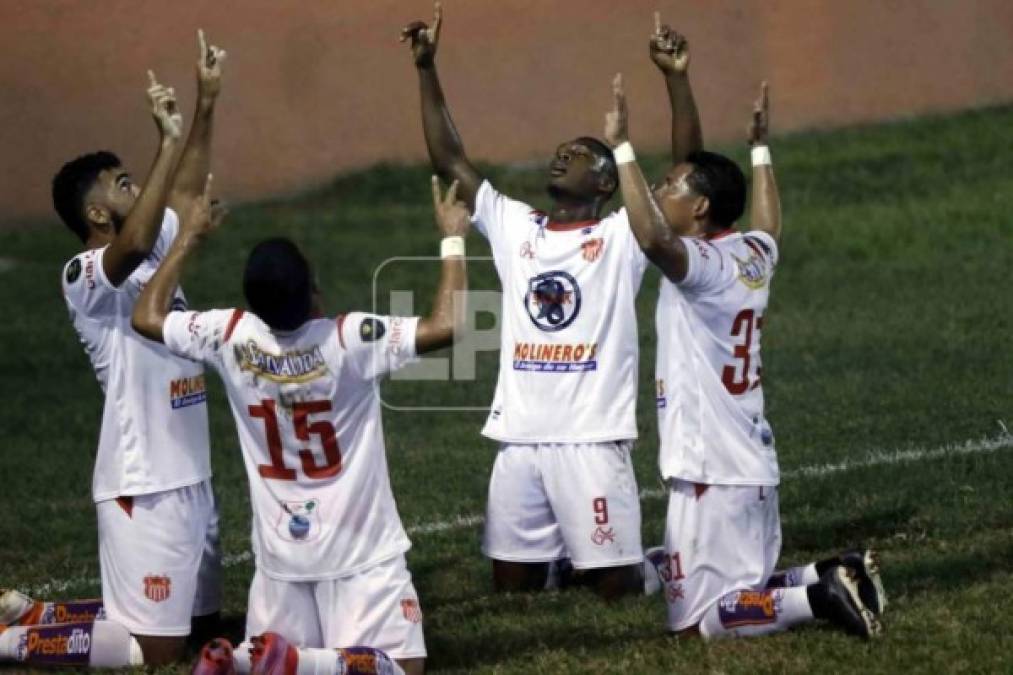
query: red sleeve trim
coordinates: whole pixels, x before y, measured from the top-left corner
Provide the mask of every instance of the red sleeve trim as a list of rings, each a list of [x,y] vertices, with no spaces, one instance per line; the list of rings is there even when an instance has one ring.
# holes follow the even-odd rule
[[[223,343],[227,343],[229,340],[236,326],[244,313],[244,310],[240,309],[235,309],[228,323],[224,334]]]
[[[346,317],[347,316],[343,314],[337,316],[336,319],[337,331],[339,342],[342,348],[346,348],[343,338],[343,325]]]
[[[132,496],[121,496],[115,498],[116,503],[121,507],[128,517],[132,518],[132,511],[134,503]]]

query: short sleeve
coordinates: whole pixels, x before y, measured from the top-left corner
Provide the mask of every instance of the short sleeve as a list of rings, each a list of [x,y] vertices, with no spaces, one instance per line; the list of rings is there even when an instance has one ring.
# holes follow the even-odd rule
[[[390,372],[400,369],[417,358],[415,343],[418,321],[418,317],[401,317],[381,316],[357,312],[338,317],[337,321],[340,344],[345,351],[355,370],[365,379],[374,379]]]
[[[746,243],[754,252],[758,256],[766,262],[772,272],[779,262],[779,251],[777,242],[769,233],[758,230],[752,230],[743,234],[743,238]]]
[[[62,286],[65,298],[73,310],[89,318],[100,318],[117,312],[116,299],[119,290],[109,282],[104,272],[103,259],[107,247],[104,247],[83,252],[69,261],[63,269]]]
[[[198,362],[213,363],[217,360],[223,346],[227,341],[228,334],[235,325],[235,320],[242,316],[242,312],[238,310],[213,310],[204,312],[190,311],[173,311],[168,314],[163,324],[163,340],[167,348],[176,355]]]
[[[685,290],[696,292],[704,292],[722,283],[725,271],[725,261],[719,250],[711,243],[703,239],[695,237],[682,237],[686,249],[688,260],[687,273],[684,279],[676,283],[679,287]]]
[[[510,198],[497,191],[488,180],[484,180],[478,190],[472,222],[475,226],[488,240],[494,251],[505,242],[505,232],[511,223],[532,222],[543,217],[541,213],[524,203]]]

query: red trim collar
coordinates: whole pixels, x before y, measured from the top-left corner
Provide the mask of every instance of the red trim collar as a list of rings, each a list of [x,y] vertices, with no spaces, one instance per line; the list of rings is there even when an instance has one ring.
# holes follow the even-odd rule
[[[565,223],[547,222],[546,229],[553,231],[569,231],[597,226],[600,221],[598,220],[587,220],[570,223]]]

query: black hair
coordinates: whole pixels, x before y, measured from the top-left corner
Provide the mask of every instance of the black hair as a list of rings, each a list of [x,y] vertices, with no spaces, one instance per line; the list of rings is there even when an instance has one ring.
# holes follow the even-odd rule
[[[743,173],[736,163],[723,155],[702,150],[691,153],[685,160],[694,167],[686,177],[686,183],[698,194],[708,198],[710,205],[709,209],[710,219],[713,223],[725,228],[731,227],[744,213],[746,200],[746,181]]]
[[[244,295],[251,310],[272,329],[283,330],[294,330],[310,319],[313,288],[310,265],[296,245],[290,239],[278,237],[262,241],[254,247],[248,258],[244,274],[243,287]]]
[[[597,157],[601,160],[601,165],[598,170],[605,173],[613,179],[614,188],[609,194],[609,198],[614,193],[619,184],[618,171],[612,150],[603,142],[596,138],[587,136],[576,138],[574,141],[586,146]]]
[[[100,173],[105,170],[122,166],[121,160],[114,154],[107,151],[100,151],[80,156],[65,164],[54,177],[52,183],[52,196],[54,208],[68,228],[85,243],[89,237],[89,228],[84,212],[84,200],[87,193],[96,182]]]

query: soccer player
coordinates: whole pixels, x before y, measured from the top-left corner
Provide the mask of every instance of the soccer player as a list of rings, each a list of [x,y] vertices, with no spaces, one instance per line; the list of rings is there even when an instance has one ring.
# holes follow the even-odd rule
[[[647,263],[631,232],[625,211],[605,215],[605,207],[618,185],[612,151],[596,138],[580,137],[561,143],[550,163],[547,189],[553,204],[547,214],[497,191],[470,162],[448,112],[435,63],[443,14],[438,2],[432,27],[418,20],[404,27],[400,39],[409,40],[420,83],[424,134],[432,164],[440,175],[460,181],[462,197],[474,211],[473,223],[489,241],[503,288],[500,370],[495,395],[483,435],[500,442],[489,485],[483,551],[492,561],[494,587],[503,591],[534,590],[547,586],[552,563],[568,558],[576,573],[574,580],[590,586],[607,599],[642,588],[641,507],[630,455],[637,432],[635,416],[638,350],[634,301]]]
[[[851,551],[832,559],[775,573],[781,542],[778,496],[779,471],[771,428],[764,416],[759,343],[773,274],[779,258],[780,208],[767,142],[769,112],[766,84],[756,104],[750,132],[754,169],[751,229],[743,234],[733,226],[745,210],[746,179],[733,161],[703,149],[696,110],[676,112],[688,118],[681,135],[673,138],[673,155],[684,158],[652,193],[637,165],[628,138],[628,116],[620,75],[613,82],[615,108],[606,118],[605,137],[614,146],[622,194],[634,233],[645,254],[663,273],[657,312],[657,405],[659,409],[660,470],[670,489],[664,549],[657,561],[668,607],[668,628],[674,632],[698,632],[707,639],[773,633],[815,618],[827,619],[851,633],[870,638],[882,631],[878,616],[886,600],[878,580],[878,561],[873,551]],[[689,62],[688,45],[679,40],[685,68]]]
[[[418,599],[403,555],[410,545],[397,512],[388,477],[376,379],[423,354],[450,345],[463,322],[466,274],[463,237],[470,225],[468,209],[456,200],[457,184],[451,185],[444,200],[434,175],[432,189],[437,222],[444,237],[441,247],[442,271],[431,314],[423,318],[388,317],[356,312],[333,319],[323,319],[319,296],[309,262],[289,239],[261,241],[250,253],[242,282],[249,310],[173,311],[173,296],[183,264],[215,222],[206,200],[183,220],[182,231],[137,302],[133,314],[134,329],[182,357],[211,366],[224,381],[237,426],[250,486],[256,571],[249,593],[246,634],[250,638],[274,630],[299,648],[298,657],[309,668],[324,658],[330,668],[339,647],[368,644],[389,654],[409,673],[421,673],[426,655]],[[247,654],[250,645],[242,645],[235,655]]]
[[[208,44],[199,30],[198,93],[194,122],[177,164],[175,157],[184,125],[172,89],[157,83],[151,71],[148,93],[159,134],[158,152],[145,185],[139,189],[115,155],[104,151],[82,156],[66,164],[53,180],[54,209],[82,243],[84,251],[70,260],[63,270],[63,291],[72,322],[90,360],[106,399],[92,486],[97,511],[102,594],[101,602],[44,603],[11,591],[0,596],[0,657],[39,664],[113,667],[143,663],[157,665],[180,659],[190,632],[215,621],[220,607],[220,559],[217,512],[212,492],[203,368],[143,339],[129,327],[134,302],[177,233],[179,210],[200,195],[208,171],[213,112],[220,88],[223,51]],[[172,302],[185,308],[185,297],[177,290]]]

